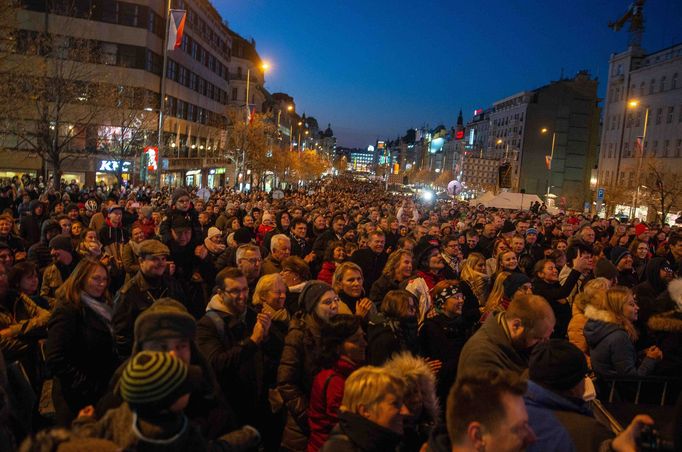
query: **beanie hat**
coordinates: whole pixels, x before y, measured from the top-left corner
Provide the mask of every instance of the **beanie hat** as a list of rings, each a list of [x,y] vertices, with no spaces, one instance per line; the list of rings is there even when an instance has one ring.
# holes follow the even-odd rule
[[[166,352],[150,351],[142,351],[133,356],[124,368],[120,381],[120,392],[122,399],[128,403],[133,410],[160,411],[168,408],[180,397],[193,391],[199,384],[201,380],[201,369],[197,366],[188,366],[179,358]]]
[[[136,343],[142,343],[154,340],[159,340],[167,338],[186,338],[193,341],[196,331],[196,322],[193,316],[189,314],[184,305],[174,299],[166,297],[158,299],[147,309],[140,314],[135,321],[134,326],[134,337]]]
[[[207,234],[207,238],[211,239],[212,237],[221,235],[222,233],[220,229],[216,227],[212,226],[214,227],[210,227]]]
[[[635,226],[635,230],[636,236],[638,236],[649,231],[649,227],[645,224],[644,223],[640,223]]]
[[[251,242],[253,235],[252,231],[246,227],[241,227],[234,232],[234,241],[239,244],[245,244]]]
[[[631,255],[628,249],[624,247],[620,246],[615,246],[611,251],[610,255],[611,261],[613,264],[617,266],[620,260],[627,255]]]
[[[333,288],[325,282],[318,280],[311,280],[304,285],[299,297],[299,305],[303,307],[306,313],[312,313],[323,294],[329,291],[333,291]]]
[[[607,259],[601,259],[597,261],[595,266],[594,273],[595,278],[602,277],[611,280],[618,276],[618,270],[612,262]]]
[[[517,290],[527,283],[531,282],[529,277],[523,273],[517,272],[512,272],[503,283],[504,294],[507,299],[512,299]]]
[[[173,191],[171,199],[171,205],[175,205],[179,198],[185,196],[189,197],[189,192],[186,190],[182,188],[177,188]]]
[[[458,284],[453,284],[447,287],[446,287],[435,295],[433,300],[435,308],[441,311],[443,307],[448,299],[453,297],[459,294],[463,294]]]
[[[533,350],[529,363],[529,379],[541,385],[556,390],[569,390],[583,380],[589,371],[585,356],[575,345],[563,339],[551,339],[550,341],[536,345]]]
[[[70,237],[66,235],[57,235],[50,240],[49,245],[49,249],[53,249],[66,251],[73,254],[73,246],[72,241]]]

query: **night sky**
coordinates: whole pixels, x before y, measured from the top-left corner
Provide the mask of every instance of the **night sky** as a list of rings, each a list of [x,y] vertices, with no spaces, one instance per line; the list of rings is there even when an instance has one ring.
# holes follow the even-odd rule
[[[494,101],[521,91],[535,88],[560,78],[562,71],[567,78],[583,68],[599,78],[599,95],[604,97],[609,54],[626,50],[628,35],[626,28],[617,34],[607,27],[607,22],[618,19],[626,10],[630,0],[583,0],[561,1],[505,0],[458,1],[454,0],[328,0],[320,2],[289,0],[212,0],[215,6],[233,29],[245,37],[255,38],[260,56],[271,63],[272,69],[266,76],[266,88],[271,92],[285,92],[294,97],[298,112],[314,116],[323,129],[330,121],[340,146],[368,146],[378,138],[393,139],[412,127],[454,125],[460,107],[466,121],[471,118],[474,109],[488,107]],[[682,0],[646,0],[644,47],[648,53],[682,42]]]

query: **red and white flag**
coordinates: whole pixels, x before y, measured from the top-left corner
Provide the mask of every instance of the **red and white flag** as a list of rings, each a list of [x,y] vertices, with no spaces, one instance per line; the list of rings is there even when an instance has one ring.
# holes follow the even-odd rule
[[[635,141],[634,146],[634,153],[637,154],[641,154],[642,152],[643,147],[642,142],[643,138],[642,136],[638,136]]]
[[[167,50],[170,51],[177,49],[181,46],[183,37],[186,18],[186,11],[174,9],[170,11],[170,21],[168,33]]]

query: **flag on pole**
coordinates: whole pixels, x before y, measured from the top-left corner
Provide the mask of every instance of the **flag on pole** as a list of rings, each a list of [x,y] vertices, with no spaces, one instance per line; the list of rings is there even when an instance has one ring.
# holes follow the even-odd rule
[[[546,166],[548,170],[551,170],[552,156],[550,155],[546,155],[546,159],[545,157],[546,162]]]
[[[177,49],[181,46],[186,18],[186,10],[171,9],[170,12],[170,16],[167,45],[167,50],[170,51]]]
[[[642,154],[643,144],[642,142],[643,138],[642,136],[638,136],[635,141],[634,146],[634,153],[637,154]]]

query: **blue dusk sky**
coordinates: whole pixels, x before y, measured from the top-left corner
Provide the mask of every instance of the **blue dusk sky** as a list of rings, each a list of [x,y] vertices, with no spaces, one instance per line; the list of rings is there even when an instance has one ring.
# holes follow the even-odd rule
[[[474,109],[488,107],[494,101],[524,90],[536,88],[563,76],[570,77],[583,68],[599,79],[599,96],[604,97],[609,54],[627,49],[627,26],[617,34],[606,26],[627,11],[630,0],[483,0],[479,1],[435,0],[329,0],[318,2],[294,0],[213,0],[213,4],[238,34],[256,40],[258,53],[273,66],[266,76],[266,88],[271,92],[286,92],[294,98],[298,113],[316,117],[322,129],[331,122],[339,146],[364,147],[378,139],[393,139],[413,127],[455,124],[458,111],[462,108],[465,122],[471,118]],[[682,42],[682,0],[647,0],[645,7],[645,28],[643,46],[648,53]]]

